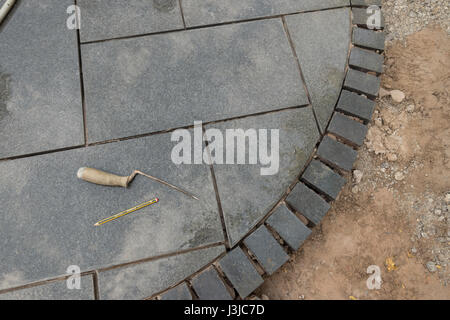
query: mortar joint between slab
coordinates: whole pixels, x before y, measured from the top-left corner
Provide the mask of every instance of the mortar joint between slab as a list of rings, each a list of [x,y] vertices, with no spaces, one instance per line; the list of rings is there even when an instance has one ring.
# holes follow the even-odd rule
[[[178,0],[179,3],[180,13],[182,20],[183,25],[185,30],[186,30],[186,25],[184,13],[182,4],[182,0]]]
[[[219,276],[219,277],[223,282],[224,283],[226,288],[229,292],[231,296],[235,299],[239,299],[240,298],[238,293],[227,276],[218,263],[219,259],[216,259],[216,261],[212,263],[212,265],[217,272]]]
[[[311,96],[308,89],[304,75],[302,71],[300,60],[298,56],[297,52],[295,48],[295,43],[294,45],[284,14],[281,18],[286,37],[290,46],[295,60],[303,87],[308,99],[309,105],[311,105],[312,111],[318,131],[322,135],[322,131],[319,124],[312,102]]]
[[[225,256],[226,252],[224,252],[218,256],[214,259],[199,269],[195,272],[184,278],[176,283],[165,289],[159,291],[153,294],[147,298],[145,299],[154,299],[160,296],[171,289],[176,287],[184,282],[190,282],[192,278],[196,276],[201,273],[223,257]]]
[[[78,63],[80,83],[80,87],[81,103],[83,123],[84,145],[87,146],[88,144],[88,139],[87,122],[86,103],[84,83],[83,69],[81,49],[81,40],[80,29],[76,29],[77,35],[77,45]],[[79,11],[75,10],[75,13],[78,17],[78,12]],[[74,4],[77,5],[77,0],[74,0]],[[79,21],[79,18],[77,18],[77,21]]]
[[[338,6],[329,8],[318,9],[314,10],[307,10],[299,11],[283,14],[279,14],[267,16],[260,17],[229,21],[217,23],[202,25],[188,27],[186,24],[185,28],[181,28],[162,31],[152,32],[120,37],[102,39],[100,40],[94,40],[81,42],[81,45],[85,45],[118,40],[123,40],[143,37],[157,35],[187,31],[194,30],[211,28],[228,25],[244,23],[256,21],[268,20],[272,19],[276,19],[280,18],[284,16],[288,16],[307,13],[319,12],[323,11],[334,10],[344,8],[351,8],[351,5],[346,5],[342,6]]]
[[[218,187],[217,179],[215,174],[214,167],[211,160],[211,153],[209,149],[208,142],[207,140],[206,143],[205,143],[210,165],[209,164],[211,177],[212,178],[213,186],[215,193],[218,211],[223,233],[225,245],[226,250],[229,251],[230,249],[230,241],[226,225],[226,222],[221,201],[220,195]],[[208,137],[206,135],[206,129],[204,125],[202,127],[203,135],[206,139],[205,138],[206,141]]]
[[[284,241],[280,234],[271,226],[267,223],[266,224],[267,219],[264,223],[264,225],[268,231],[277,242],[282,248],[287,255],[288,253],[289,257],[293,252],[293,251],[289,246],[286,241]]]

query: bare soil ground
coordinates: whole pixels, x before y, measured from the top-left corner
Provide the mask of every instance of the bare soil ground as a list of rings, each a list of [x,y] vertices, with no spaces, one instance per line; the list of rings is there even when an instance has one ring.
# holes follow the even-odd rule
[[[284,267],[266,281],[256,293],[259,297],[274,299],[450,299],[450,233],[449,229],[450,213],[450,109],[449,105],[450,71],[450,42],[446,28],[428,25],[424,30],[410,34],[404,39],[391,41],[386,50],[385,74],[382,79],[382,87],[389,91],[395,89],[400,90],[407,96],[401,103],[395,103],[389,94],[380,98],[364,147],[360,149],[355,172],[328,214],[321,224],[315,228],[312,236]],[[380,289],[369,290],[366,284],[368,277],[367,268],[372,265],[380,266],[382,282]]]

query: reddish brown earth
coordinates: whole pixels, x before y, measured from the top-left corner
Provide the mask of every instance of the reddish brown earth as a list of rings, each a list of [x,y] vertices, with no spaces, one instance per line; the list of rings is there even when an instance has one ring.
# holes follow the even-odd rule
[[[429,27],[408,37],[405,42],[394,42],[387,47],[385,72],[381,85],[387,90],[398,89],[406,94],[404,102],[396,103],[388,96],[380,98],[370,129],[365,146],[361,148],[355,168],[364,174],[359,184],[349,175],[349,182],[321,224],[314,229],[312,236],[284,267],[268,279],[255,294],[272,299],[450,299],[449,259],[450,255],[449,212],[450,174],[450,109],[449,105],[450,71],[450,43],[447,33],[438,27]],[[381,270],[382,284],[380,290],[369,290],[366,284],[369,275],[366,271],[369,265],[378,265]],[[430,262],[436,267],[430,271],[426,265]]]

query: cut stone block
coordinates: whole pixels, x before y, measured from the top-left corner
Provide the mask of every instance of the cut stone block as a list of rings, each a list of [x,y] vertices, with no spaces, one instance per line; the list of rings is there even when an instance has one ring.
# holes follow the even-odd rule
[[[379,90],[381,81],[380,78],[373,75],[352,69],[349,69],[345,81],[344,86],[346,87],[368,95],[374,98],[378,95]]]
[[[378,22],[374,20],[373,16],[375,15],[375,9],[367,8],[352,8],[353,18],[352,20],[353,24],[360,26],[367,26],[368,28],[372,27],[374,29],[383,29],[385,25],[384,18],[380,8],[379,7],[380,13],[379,11],[380,17],[380,21]],[[379,25],[375,24],[379,23]]]
[[[0,295],[0,300],[72,300],[93,300],[95,299],[92,276],[81,276],[80,289],[68,289],[66,281],[51,282],[36,286],[18,290],[8,292]]]
[[[315,224],[318,225],[330,208],[330,204],[326,202],[323,198],[302,183],[298,183],[286,199],[287,203],[298,212],[307,218]]]
[[[178,0],[134,0],[130,1],[118,0],[77,0],[81,11],[81,23],[80,34],[82,42],[94,41],[122,37],[137,35],[184,28]]]
[[[261,285],[264,281],[255,268],[249,259],[239,247],[237,247],[231,251],[218,262],[221,268],[234,287],[242,298],[245,298]]]
[[[352,40],[353,44],[363,47],[384,51],[385,45],[385,32],[378,32],[361,28],[355,27],[353,29],[353,33]]]
[[[346,181],[344,178],[322,163],[317,160],[312,160],[312,161],[302,176],[302,179],[333,199],[336,199],[343,186],[345,185]]]
[[[308,11],[340,7],[350,5],[349,0],[291,0],[229,0],[225,1],[207,0],[183,0],[182,4],[184,16],[188,27],[251,19],[305,11]]]
[[[270,275],[279,269],[289,258],[289,257],[280,245],[270,233],[265,226],[261,226],[248,237],[244,241],[245,244],[256,257],[259,262],[262,266],[265,271]]]
[[[211,121],[308,104],[308,100],[298,73],[297,66],[280,20],[266,20],[224,26],[84,45],[82,51],[87,114],[88,138],[90,142],[100,141],[193,125],[194,120]]]
[[[300,62],[301,67],[312,102],[313,107],[322,132],[324,131],[329,120],[332,114],[340,93],[344,79],[350,41],[350,8],[339,9],[293,15],[286,17],[287,26]]]
[[[298,250],[303,242],[308,238],[312,231],[302,223],[285,205],[281,205],[281,206],[277,208],[271,216],[267,219],[266,223],[275,230],[288,245],[294,250]]]
[[[66,8],[73,4],[73,0],[40,0],[38,1],[18,1],[1,26],[0,35],[1,52],[0,61],[0,158],[5,158],[80,145],[84,144],[84,133],[78,58],[77,31],[66,28]]]
[[[382,3],[382,1],[380,0],[351,0],[351,4],[355,6],[367,6],[376,5],[381,7]]]
[[[360,68],[369,71],[374,71],[378,73],[383,73],[383,67],[384,57],[381,55],[372,51],[365,50],[357,47],[354,47],[351,52],[349,63],[350,66]]]
[[[188,277],[211,262],[226,250],[222,246],[218,246],[210,248],[177,255],[168,258],[164,258],[125,267],[101,272],[98,274],[100,299],[113,300],[144,299],[149,297],[156,293],[164,290]],[[177,290],[171,294],[172,298],[177,292]]]
[[[352,148],[337,141],[325,135],[317,151],[317,155],[324,161],[332,165],[340,168],[347,171],[353,170],[352,169],[357,156],[357,152]]]
[[[234,164],[213,165],[229,238],[233,246],[268,213],[279,200],[290,185],[295,181],[307,162],[319,139],[319,135],[311,107],[296,109],[282,111],[265,115],[244,118],[206,126],[206,129],[219,129],[224,138],[227,149],[225,153],[234,151]],[[237,164],[237,139],[226,139],[226,130],[240,128],[245,132],[254,130],[261,142],[261,130],[267,129],[267,149],[269,153],[272,147],[271,130],[278,130],[279,138],[279,167],[276,169],[276,157],[271,161],[274,172],[264,176],[262,168],[269,168],[268,164],[262,165],[260,161],[256,164],[249,164],[249,145],[245,145],[245,164]],[[207,130],[206,136],[211,139]],[[224,153],[224,160],[225,164],[226,157]],[[230,142],[235,141],[234,146]],[[210,152],[215,153],[211,148]],[[255,147],[256,142],[252,142]]]
[[[175,143],[171,141],[171,134],[159,134],[147,137],[9,161],[0,162],[0,202],[2,206],[0,217],[0,243],[8,243],[2,250],[0,262],[0,290],[64,274],[69,265],[79,265],[82,271],[101,268],[224,241],[222,227],[209,165],[177,165],[172,162],[171,153]],[[140,175],[126,189],[100,186],[77,179],[77,170],[85,165],[121,175],[129,175],[136,169],[163,179],[201,197],[199,202],[177,191]],[[93,226],[97,221],[147,201],[159,196],[160,202],[97,228]]]
[[[351,92],[346,90],[342,90],[340,98],[338,104],[336,108],[338,110],[352,116],[355,116],[367,122],[371,120],[374,110],[375,106],[375,102],[367,98],[356,93]]]
[[[189,289],[186,284],[187,283],[183,283],[174,288],[171,289],[165,293],[161,296],[161,300],[191,300],[193,299]]]
[[[213,267],[210,267],[192,279],[191,283],[200,300],[231,300],[232,298],[225,285]]]
[[[360,123],[346,116],[339,113],[335,113],[332,119],[328,128],[328,131],[358,146],[362,145],[366,136],[368,130],[367,126]]]

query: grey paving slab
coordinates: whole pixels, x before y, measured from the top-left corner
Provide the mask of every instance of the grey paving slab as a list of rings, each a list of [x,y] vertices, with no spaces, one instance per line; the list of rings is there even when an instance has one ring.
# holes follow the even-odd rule
[[[377,6],[381,6],[381,0],[350,0],[352,4],[352,6],[365,6],[365,7],[374,5]]]
[[[355,116],[367,122],[371,120],[374,110],[375,106],[375,102],[361,95],[346,90],[342,90],[340,98],[338,103],[336,109],[352,116]]]
[[[272,175],[262,175],[261,168],[269,168],[268,164],[262,165],[259,156],[257,164],[249,164],[249,146],[245,148],[245,164],[237,164],[237,159],[231,164],[225,165],[215,164],[214,169],[230,243],[235,244],[253,227],[258,223],[279,200],[290,184],[294,182],[305,165],[319,139],[319,135],[311,107],[301,108],[245,118],[207,126],[206,129],[219,129],[226,138],[226,129],[240,128],[245,131],[252,129],[258,130],[267,129],[268,151],[276,147],[270,137],[272,130],[279,130],[279,167],[277,173],[273,164],[274,171]],[[234,148],[236,157],[238,144],[234,143]],[[210,140],[214,140],[207,131],[206,134]],[[276,156],[271,163],[275,164]],[[233,140],[225,140],[227,144]]]
[[[185,282],[176,287],[171,289],[165,293],[161,296],[161,300],[192,300],[192,296]]]
[[[210,267],[192,279],[191,283],[193,288],[198,296],[200,300],[231,300],[232,298],[230,294],[225,285],[213,267]]]
[[[348,171],[352,170],[352,168],[357,156],[356,150],[329,137],[325,136],[322,141],[317,151],[317,155],[323,160],[328,163],[332,165],[345,170]]]
[[[69,265],[78,265],[83,270],[119,264],[184,249],[194,248],[224,240],[209,165],[175,165],[171,160],[172,149],[175,145],[169,133],[147,137],[4,162],[0,162],[0,201],[2,208],[0,215],[0,242],[5,244],[0,263],[0,289],[63,274]],[[137,176],[127,189],[99,186],[77,179],[78,168],[88,166],[122,175],[129,175],[136,169],[166,180],[199,196],[200,202],[142,176]],[[154,198],[159,197],[159,202],[113,222],[97,227],[92,226],[99,220]]]
[[[78,59],[77,32],[66,27],[66,10],[73,0],[43,0],[41,1],[19,1],[2,24],[0,35],[1,50],[0,63],[0,158],[9,157],[84,144],[83,122]]]
[[[280,205],[274,212],[267,220],[266,223],[275,230],[288,245],[294,250],[298,250],[303,242],[308,238],[312,231],[302,223],[285,205]]]
[[[241,297],[245,298],[262,284],[263,280],[249,259],[239,247],[237,247],[231,251],[219,261],[219,264],[226,276],[230,281]]]
[[[355,90],[361,93],[366,94],[374,99],[378,95],[379,87],[380,89],[381,79],[373,75],[352,69],[349,69],[345,80],[344,87]]]
[[[83,45],[82,50],[87,111],[88,140],[92,142],[175,128],[193,124],[194,120],[211,121],[295,106],[304,105],[308,103],[290,46],[284,32],[281,20],[266,20],[130,39]]]
[[[297,53],[316,116],[322,131],[324,131],[336,104],[344,79],[350,41],[350,8],[338,9],[294,15],[286,17],[287,25]]]
[[[380,31],[377,32],[373,30],[364,29],[362,28],[354,27],[353,30],[352,41],[354,44],[359,46],[383,51],[385,47],[385,33]]]
[[[287,203],[298,212],[307,218],[315,224],[319,224],[322,219],[328,211],[330,209],[330,205],[321,197],[314,191],[306,186],[302,183],[298,183],[286,199]]]
[[[328,131],[360,147],[364,142],[365,137],[368,129],[367,126],[348,117],[339,113],[335,113],[332,119],[328,128]]]
[[[247,237],[244,241],[245,244],[255,256],[264,269],[269,275],[272,274],[280,268],[289,258],[281,246],[270,233],[264,225],[255,230],[249,237]]]
[[[374,71],[378,73],[382,73],[383,69],[384,57],[377,53],[372,51],[366,50],[356,47],[354,47],[351,52],[349,61],[349,65],[355,67],[363,69],[369,71]]]
[[[302,179],[322,192],[333,199],[336,199],[339,193],[346,182],[344,178],[325,165],[319,161],[314,159],[307,168],[302,176]]]
[[[0,295],[0,300],[95,300],[93,282],[92,276],[84,276],[80,278],[80,289],[68,289],[66,281],[49,282],[45,284],[18,290],[8,292]]]
[[[380,12],[380,18],[379,25],[375,25],[375,20],[373,19],[374,11],[372,8],[352,8],[353,18],[352,20],[353,24],[360,26],[365,26],[369,27],[369,29],[373,28],[374,29],[383,29],[385,25],[384,18],[384,17],[381,11]]]
[[[381,0],[351,0],[351,4],[355,6],[367,6],[376,5],[381,6],[382,2]]]
[[[184,27],[178,0],[77,0],[81,11],[81,26],[80,31],[81,41],[84,42],[130,36],[185,28]]]
[[[102,272],[99,273],[99,287],[100,299],[109,300],[131,300],[147,298],[176,284],[186,278],[211,262],[226,250],[221,246],[217,246],[209,248],[173,256],[126,267]]]
[[[298,12],[340,7],[350,5],[349,0],[256,0],[227,0],[223,1],[209,0],[183,0],[182,5],[187,27],[221,23],[242,20],[258,18]]]

